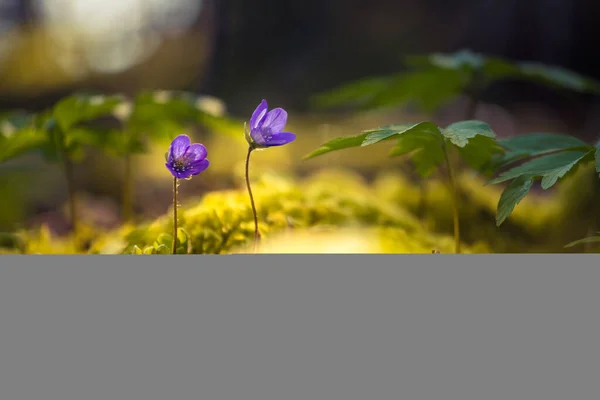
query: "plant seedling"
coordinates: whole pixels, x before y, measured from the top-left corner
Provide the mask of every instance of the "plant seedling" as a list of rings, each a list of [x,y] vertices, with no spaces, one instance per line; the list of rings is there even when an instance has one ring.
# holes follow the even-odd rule
[[[432,174],[441,164],[445,164],[448,175],[448,182],[452,195],[455,247],[455,252],[460,254],[460,232],[458,206],[458,195],[454,168],[449,155],[451,150],[456,150],[461,157],[470,167],[483,171],[487,170],[488,166],[494,155],[501,153],[502,149],[496,143],[496,136],[487,123],[472,120],[454,123],[444,129],[431,122],[422,122],[415,124],[392,125],[365,131],[358,135],[350,137],[342,137],[329,141],[303,158],[308,159],[334,151],[355,147],[363,147],[375,144],[383,141],[395,139],[396,143],[389,156],[396,156],[409,155],[413,162],[419,175],[424,178]]]

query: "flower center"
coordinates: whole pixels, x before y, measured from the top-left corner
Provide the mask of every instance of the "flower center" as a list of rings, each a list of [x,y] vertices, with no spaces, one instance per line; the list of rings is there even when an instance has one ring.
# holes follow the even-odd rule
[[[186,162],[185,164],[183,160],[175,160],[173,163],[173,169],[177,171],[178,172],[185,172],[185,171],[187,168]]]

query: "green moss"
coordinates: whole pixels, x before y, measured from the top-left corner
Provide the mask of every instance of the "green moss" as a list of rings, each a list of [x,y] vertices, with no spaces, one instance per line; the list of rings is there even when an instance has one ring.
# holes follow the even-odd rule
[[[260,231],[263,241],[285,233],[296,233],[333,228],[338,231],[346,229],[358,229],[364,232],[371,232],[384,246],[385,252],[430,252],[435,248],[450,252],[452,239],[449,235],[429,235],[415,216],[400,205],[383,199],[359,176],[346,171],[329,170],[319,173],[299,182],[275,174],[263,174],[253,185],[258,211]],[[189,239],[189,252],[197,254],[222,254],[245,249],[251,243],[254,228],[249,200],[245,189],[212,192],[197,202],[188,201],[179,208],[179,226],[184,229]],[[122,247],[122,252],[130,254],[156,252],[158,236],[172,232],[171,211],[154,221],[134,228],[125,227],[101,238],[93,244],[92,252],[114,252],[116,248]]]
[[[261,249],[265,252],[284,252],[286,248],[299,252],[361,252],[392,253],[430,253],[434,248],[445,254],[453,252],[452,221],[448,189],[441,180],[423,181],[426,195],[423,218],[416,217],[423,206],[420,187],[400,173],[384,173],[370,185],[360,176],[346,170],[325,170],[302,180],[266,172],[252,180],[259,217],[259,227],[263,238]],[[495,209],[503,186],[486,186],[482,178],[469,174],[459,175],[461,230],[465,253],[514,252],[559,252],[570,241],[585,236],[590,226],[589,215],[599,190],[586,196],[574,195],[574,187],[590,180],[590,171],[583,171],[569,181],[565,181],[556,195],[540,196],[532,193],[519,204],[509,219],[499,229],[495,225]],[[200,199],[185,199],[179,209],[180,245],[177,253],[220,254],[251,251],[254,226],[246,188],[212,192]],[[78,252],[118,254],[170,254],[172,242],[172,219],[170,209],[165,215],[137,226],[127,225],[111,232],[103,233],[87,226],[82,229]],[[52,237],[47,229],[43,227],[36,231],[19,233],[19,245],[4,245],[3,253],[73,254],[77,252],[73,239]],[[595,221],[600,221],[600,212],[594,212]],[[356,240],[356,251],[351,249]]]
[[[501,185],[487,186],[484,179],[472,173],[463,173],[457,177],[460,199],[459,210],[461,225],[461,237],[464,242],[474,245],[483,242],[488,242],[491,251],[499,253],[544,252],[549,250],[547,238],[549,222],[554,220],[559,211],[560,201],[552,197],[541,197],[532,193],[521,202],[507,221],[498,228],[495,224],[495,215],[498,200],[503,189]],[[416,215],[423,208],[423,223],[428,231],[449,234],[453,233],[453,226],[450,191],[443,181],[434,179],[421,182],[424,189],[422,193],[418,183],[410,182],[402,173],[387,173],[379,176],[374,185],[375,192],[384,200],[398,204]]]

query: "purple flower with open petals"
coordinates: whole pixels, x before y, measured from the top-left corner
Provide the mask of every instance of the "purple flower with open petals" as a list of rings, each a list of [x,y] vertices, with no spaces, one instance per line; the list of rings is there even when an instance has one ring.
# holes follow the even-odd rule
[[[264,148],[284,145],[295,140],[296,135],[290,132],[282,132],[287,122],[287,113],[283,108],[278,108],[268,111],[268,105],[266,100],[262,100],[252,115],[249,126],[246,127],[246,138],[251,147],[256,148]]]
[[[171,143],[167,156],[167,161],[166,166],[175,178],[182,179],[186,179],[199,174],[208,168],[210,162],[206,159],[207,155],[207,150],[204,145],[197,143],[191,144],[190,138],[186,135],[179,135]]]

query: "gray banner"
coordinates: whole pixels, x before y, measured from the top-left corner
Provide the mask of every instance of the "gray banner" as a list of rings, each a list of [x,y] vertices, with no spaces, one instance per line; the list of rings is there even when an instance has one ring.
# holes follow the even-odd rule
[[[0,398],[8,400],[185,400],[189,399],[224,400],[389,400],[492,400],[594,400],[600,398],[600,258],[596,255],[489,255],[460,256],[444,255],[401,256],[391,255],[260,255],[220,256],[0,256]]]

